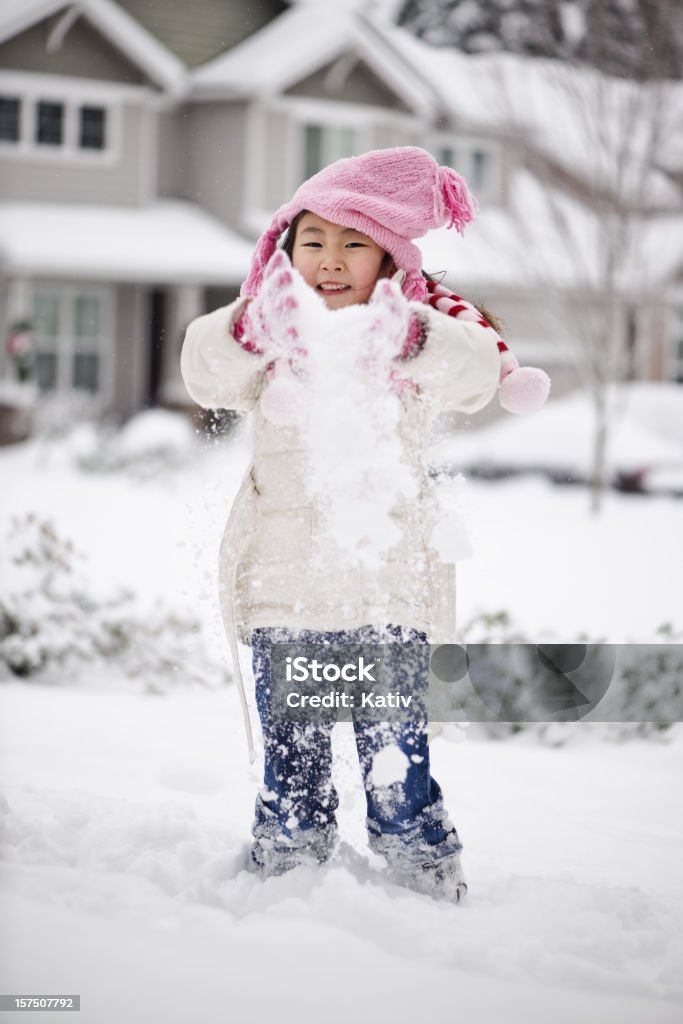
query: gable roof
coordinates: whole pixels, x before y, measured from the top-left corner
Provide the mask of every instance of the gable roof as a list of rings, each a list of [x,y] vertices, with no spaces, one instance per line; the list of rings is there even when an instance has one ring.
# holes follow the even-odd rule
[[[178,58],[164,47],[162,43],[112,0],[31,0],[3,0],[0,9],[0,43],[7,41],[41,21],[64,11],[64,27],[68,30],[71,18],[84,17],[111,43],[123,52],[128,59],[140,67],[149,78],[165,91],[174,96],[181,95],[186,87],[186,68]]]
[[[288,6],[284,0],[175,0],[116,0],[130,15],[143,25],[188,66],[195,67],[206,62],[260,29]]]
[[[395,51],[387,41],[379,24],[355,10],[354,6],[337,8],[331,13],[328,6],[308,0],[296,4],[253,36],[193,72],[191,76],[191,96],[197,99],[227,97],[269,96],[278,95],[345,53],[352,51],[369,64],[376,75],[417,114],[431,118],[438,113],[440,101],[431,84],[416,72],[412,64]]]

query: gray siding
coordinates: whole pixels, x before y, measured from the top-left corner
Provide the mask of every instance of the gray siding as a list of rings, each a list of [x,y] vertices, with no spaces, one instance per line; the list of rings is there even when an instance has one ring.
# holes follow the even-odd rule
[[[380,149],[400,146],[423,145],[421,129],[417,127],[412,131],[401,126],[385,124],[379,124],[373,129],[372,148]]]
[[[202,64],[263,27],[273,18],[289,8],[283,0],[118,0],[118,3],[191,67]]]
[[[188,135],[188,111],[187,106],[173,112],[161,112],[158,116],[158,137],[159,141],[157,175],[157,190],[159,196],[188,198],[188,153],[190,142]]]
[[[67,34],[59,50],[53,53],[46,52],[46,44],[51,31],[63,13],[63,12],[36,25],[0,46],[0,67],[10,69],[135,84],[147,83],[147,79],[137,66],[129,61],[103,37],[82,17]]]
[[[571,339],[571,326],[553,307],[541,291],[534,294],[526,291],[523,295],[504,293],[494,291],[490,294],[468,296],[469,300],[478,303],[482,301],[501,322],[505,336],[513,347],[515,338],[531,342],[565,342]]]
[[[148,315],[149,289],[140,285],[122,285],[116,290],[116,331],[114,365],[114,384],[111,411],[122,417],[127,417],[138,411],[144,406],[148,383],[149,344],[148,339]]]
[[[155,142],[149,135],[154,132],[153,116],[140,106],[124,105],[120,111],[120,148],[116,160],[110,163],[104,159],[62,159],[58,154],[47,156],[0,157],[0,169],[4,199],[33,201],[104,203],[116,205],[138,205],[149,200],[148,176],[149,170],[145,162]]]
[[[298,123],[292,124],[291,120],[282,112],[269,112],[266,116],[266,143],[268,155],[263,169],[265,184],[265,193],[261,206],[272,213],[288,200],[304,176],[301,164],[302,148],[302,126]]]
[[[188,171],[186,197],[201,205],[224,222],[236,228],[243,210],[244,186],[244,170],[246,155],[246,105],[241,103],[214,102],[189,107],[184,138]]]
[[[341,85],[335,86],[335,64],[329,65],[323,68],[299,82],[286,91],[286,95],[311,97],[383,107],[392,110],[410,113],[410,109],[402,101],[364,62],[359,62],[350,72]]]

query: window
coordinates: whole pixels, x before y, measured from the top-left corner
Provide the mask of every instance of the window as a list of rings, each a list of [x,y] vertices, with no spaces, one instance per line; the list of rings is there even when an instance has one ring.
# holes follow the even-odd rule
[[[316,124],[305,124],[304,129],[304,157],[303,180],[307,179],[328,164],[341,158],[355,155],[361,149],[358,130],[350,126],[344,126],[340,127]]]
[[[40,94],[45,87],[38,85],[26,86],[23,93],[20,86],[16,87],[18,95],[12,95],[15,87],[10,74],[8,82],[4,78],[0,98],[0,147],[4,155],[17,156],[38,155],[49,160],[62,159],[83,161],[112,158],[120,145],[121,129],[120,107],[107,99],[100,102],[96,89],[91,102],[86,92],[78,89],[72,97],[66,89],[63,95]]]
[[[38,291],[34,296],[34,315],[33,319],[36,345],[36,380],[41,390],[54,390],[57,385],[57,356],[59,344],[59,300],[56,295]]]
[[[82,106],[80,110],[79,145],[83,149],[101,150],[105,148],[105,134],[106,112],[103,107]]]
[[[38,101],[36,115],[36,132],[35,139],[38,144],[45,145],[61,146],[63,141],[64,104],[45,101]]]
[[[0,97],[0,140],[11,142],[18,142],[20,133],[20,102],[18,98],[4,97]]]
[[[435,149],[433,155],[439,164],[455,169],[456,167],[456,156],[454,147],[450,146],[440,146]]]
[[[76,295],[74,304],[75,324],[75,348],[73,362],[72,384],[76,388],[97,392],[99,380],[99,363],[98,342],[101,332],[101,301],[99,297],[91,295]]]
[[[671,378],[679,383],[683,383],[683,304],[675,307],[673,317],[673,329],[671,353],[671,357],[672,369]]]
[[[438,163],[452,168],[464,177],[474,194],[490,201],[496,198],[496,193],[500,186],[500,171],[498,154],[494,145],[481,144],[467,139],[459,139],[454,142],[437,142],[430,149]]]
[[[480,148],[476,148],[471,151],[470,158],[470,166],[469,179],[472,189],[481,191],[486,189],[488,182],[488,175],[490,164],[490,154]]]
[[[42,391],[63,391],[77,390],[98,394],[103,392],[105,361],[108,352],[107,319],[109,297],[105,289],[56,287],[36,287],[33,296],[33,320],[36,349],[36,382]]]

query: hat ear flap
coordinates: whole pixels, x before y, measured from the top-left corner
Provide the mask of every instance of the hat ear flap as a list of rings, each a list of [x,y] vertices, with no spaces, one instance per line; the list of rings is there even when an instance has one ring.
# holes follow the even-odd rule
[[[264,269],[275,250],[282,231],[287,227],[287,223],[282,224],[276,215],[268,229],[260,238],[252,260],[250,272],[240,291],[242,297],[255,297],[262,282]]]
[[[476,199],[470,191],[464,179],[450,168],[441,166],[438,170],[440,192],[444,207],[444,220],[449,228],[455,227],[462,234],[465,226],[474,219],[478,211],[478,204]]]

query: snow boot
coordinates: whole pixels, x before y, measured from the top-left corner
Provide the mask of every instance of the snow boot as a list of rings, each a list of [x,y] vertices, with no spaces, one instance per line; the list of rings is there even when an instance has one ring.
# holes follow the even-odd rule
[[[323,826],[303,828],[283,825],[273,811],[258,796],[257,801],[257,816],[252,829],[254,840],[250,849],[249,869],[258,873],[264,878],[281,875],[303,864],[314,865],[326,862],[331,855],[335,845],[338,831],[336,821],[332,820]]]
[[[459,854],[454,854],[432,863],[422,865],[408,872],[394,870],[394,876],[399,884],[437,900],[449,902],[457,904],[463,901],[468,891],[468,887],[461,863]]]
[[[276,840],[264,837],[255,840],[250,848],[249,869],[265,878],[282,875],[302,865],[313,866],[324,863],[329,859],[335,844],[337,830],[334,828],[309,830],[304,842],[300,836],[290,839],[283,835]]]

